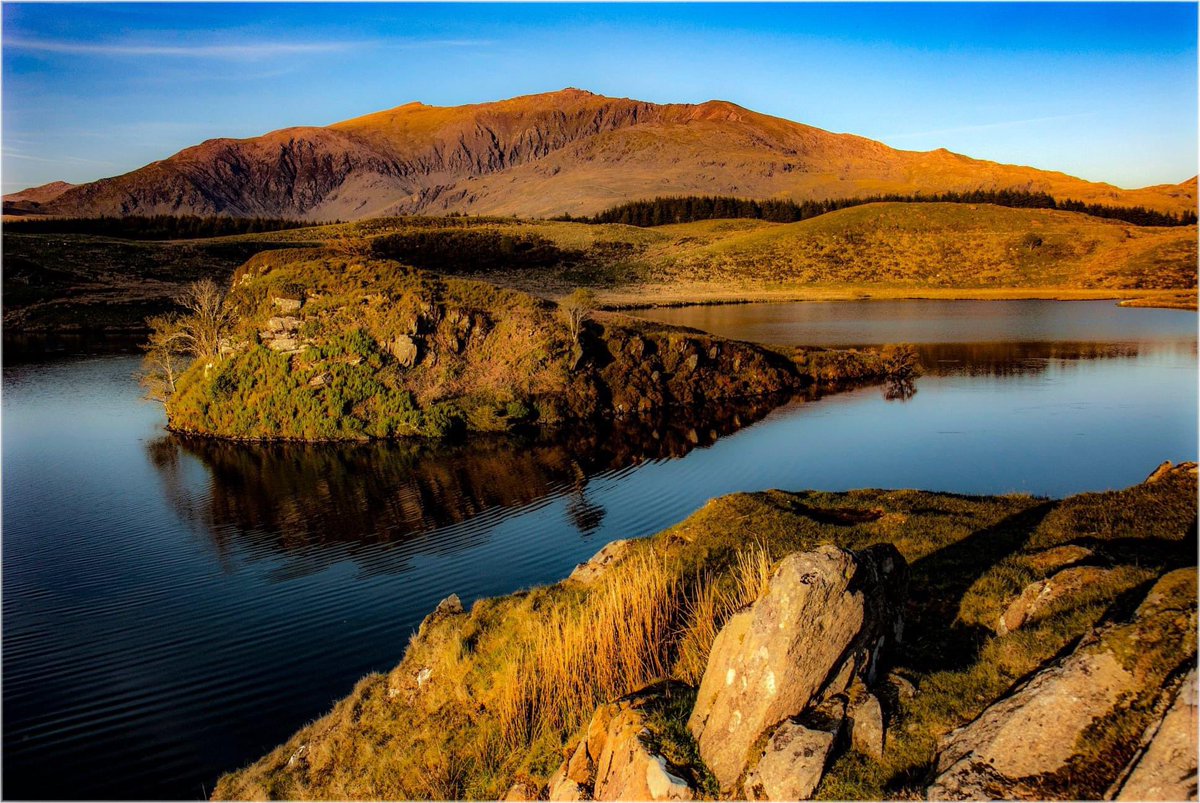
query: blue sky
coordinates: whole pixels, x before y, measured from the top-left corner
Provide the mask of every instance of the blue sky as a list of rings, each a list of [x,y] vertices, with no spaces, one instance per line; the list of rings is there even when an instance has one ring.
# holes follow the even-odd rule
[[[211,137],[249,137],[286,126],[326,124],[415,100],[450,106],[576,86],[600,93],[660,102],[697,102],[717,98],[826,129],[863,135],[899,148],[922,150],[944,147],[972,156],[1057,170],[1126,187],[1181,181],[1197,173],[1197,7],[1195,3],[740,4],[722,5],[60,4],[3,5],[3,191],[60,179],[79,182],[122,173]]]

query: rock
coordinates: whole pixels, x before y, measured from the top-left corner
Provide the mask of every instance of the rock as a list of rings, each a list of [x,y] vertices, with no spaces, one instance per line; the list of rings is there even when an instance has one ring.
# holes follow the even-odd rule
[[[878,760],[882,758],[885,739],[885,729],[882,708],[877,697],[868,693],[850,706],[847,716],[850,726],[851,744],[854,750]]]
[[[694,372],[698,366],[699,362],[699,355],[694,353],[693,353],[682,363],[687,372]]]
[[[595,760],[588,753],[588,740],[582,739],[566,763],[566,777],[582,786],[594,782],[593,776]]]
[[[1079,562],[1093,555],[1093,550],[1079,545],[1068,544],[1039,551],[1022,556],[1022,561],[1036,571],[1043,573],[1049,573]]]
[[[901,675],[895,672],[890,672],[883,681],[886,689],[890,690],[892,698],[897,702],[904,700],[912,700],[916,695],[916,688],[913,683]]]
[[[302,300],[298,298],[280,297],[273,297],[272,302],[274,306],[284,312],[293,312],[299,310],[303,304]]]
[[[278,337],[268,340],[264,343],[268,349],[278,352],[296,352],[300,350],[300,342],[295,338],[281,337]]]
[[[1173,474],[1180,473],[1186,473],[1197,474],[1197,464],[1194,462],[1183,462],[1178,465],[1174,465],[1168,460],[1158,466],[1143,482],[1147,484],[1157,482]]]
[[[1097,797],[1096,784],[1105,788],[1115,780],[1108,756],[1080,754],[1078,746],[1094,744],[1106,733],[1120,727],[1121,718],[1145,705],[1145,695],[1156,694],[1169,667],[1190,664],[1195,658],[1196,580],[1194,568],[1169,572],[1155,584],[1130,622],[1114,623],[1091,631],[1069,655],[1044,667],[1003,698],[990,705],[975,720],[947,734],[939,745],[934,781],[926,792],[930,800]]]
[[[270,317],[267,323],[268,329],[273,332],[297,332],[301,324],[300,319],[293,317]]]
[[[534,801],[538,799],[538,790],[534,785],[519,781],[512,784],[502,800],[507,801]]]
[[[1162,721],[1156,722],[1147,748],[1132,761],[1123,781],[1108,795],[1114,800],[1197,800],[1197,734],[1199,725],[1197,707],[1197,671],[1193,667],[1185,677]]]
[[[1101,582],[1115,570],[1094,567],[1077,567],[1064,569],[1051,577],[1031,584],[1012,602],[998,620],[996,631],[1001,636],[1019,628],[1027,622],[1040,618],[1052,609],[1057,602],[1082,590],[1091,584]]]
[[[883,543],[856,554],[831,546],[787,556],[773,573],[767,593],[752,606],[732,616],[715,639],[688,726],[698,743],[701,756],[725,790],[732,788],[746,767],[752,745],[774,724],[804,711],[850,657],[857,673],[870,672],[881,646],[898,635],[906,565],[893,546]]]
[[[457,616],[463,615],[465,611],[460,599],[457,594],[451,594],[440,602],[433,612],[424,618],[418,628],[418,638],[422,635],[428,628],[438,621]]]
[[[612,719],[608,728],[603,751],[598,758],[593,800],[693,800],[692,790],[686,781],[670,772],[664,759],[650,751],[642,739],[648,735],[643,714],[636,710],[631,709],[620,712]]]
[[[1051,773],[1065,767],[1075,752],[1074,744],[1096,717],[1111,710],[1121,696],[1133,688],[1134,678],[1110,651],[1076,653],[1063,663],[1040,672],[1017,692],[989,707],[977,720],[952,732],[942,745],[937,764],[937,778],[928,791],[929,800],[992,799],[998,797],[1029,796],[1033,790],[1006,791],[1020,785],[1020,778]]]
[[[419,358],[419,345],[410,335],[398,335],[396,338],[386,344],[386,349],[401,366],[407,368],[416,364]]]
[[[629,549],[631,542],[623,539],[610,542],[585,563],[578,564],[567,579],[586,585],[593,582],[601,576],[608,566],[622,557]]]
[[[576,801],[588,799],[581,785],[567,777],[565,764],[553,774],[549,780],[547,788],[547,799],[551,801]]]
[[[743,786],[747,799],[776,801],[809,800],[822,778],[828,758],[835,744],[836,733],[809,728],[788,719],[777,727],[768,740],[762,756],[753,770],[748,773]]]
[[[327,384],[330,378],[328,374],[319,374],[310,379],[307,385],[310,387],[321,387]]]
[[[648,713],[683,689],[681,683],[661,682],[597,708],[586,729],[566,760],[551,777],[548,790],[550,800],[693,800],[694,793],[688,781],[660,755],[647,745],[650,734],[647,717]]]

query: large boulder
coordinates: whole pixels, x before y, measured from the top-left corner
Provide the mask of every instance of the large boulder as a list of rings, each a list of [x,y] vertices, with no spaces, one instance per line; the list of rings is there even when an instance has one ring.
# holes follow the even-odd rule
[[[698,743],[701,757],[724,789],[733,790],[753,758],[751,749],[771,728],[833,694],[843,693],[857,677],[873,681],[879,654],[887,642],[898,638],[907,564],[892,545],[877,545],[857,554],[830,545],[786,557],[771,576],[768,591],[755,604],[731,617],[714,641],[688,726]]]
[[[1194,568],[1168,573],[1155,584],[1130,621],[1110,624],[1092,631],[1068,656],[1041,669],[966,725],[951,732],[942,740],[936,762],[936,778],[926,792],[930,800],[1091,797],[1113,780],[1113,750],[1122,746],[1119,740],[1105,748],[1101,740],[1128,727],[1121,719],[1135,717],[1158,697],[1165,678],[1179,666],[1190,664],[1195,658],[1196,618],[1196,581]]]
[[[1118,783],[1111,795],[1116,800],[1143,801],[1197,800],[1197,735],[1199,726],[1197,706],[1197,670],[1193,667],[1186,675],[1164,717],[1152,727],[1147,746],[1131,763],[1123,780]]]

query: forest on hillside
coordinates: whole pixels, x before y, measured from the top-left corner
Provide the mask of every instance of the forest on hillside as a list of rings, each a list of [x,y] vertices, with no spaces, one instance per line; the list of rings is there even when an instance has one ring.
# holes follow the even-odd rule
[[[623,203],[590,217],[578,218],[564,217],[560,219],[602,224],[620,224],[648,227],[713,219],[748,218],[783,223],[797,222],[846,208],[879,202],[988,204],[1016,208],[1055,209],[1122,221],[1141,226],[1179,226],[1197,224],[1196,211],[1173,214],[1143,208],[1089,204],[1074,200],[1058,200],[1046,193],[1014,190],[974,190],[976,191],[905,195],[891,194],[851,198],[796,201],[786,200],[758,200],[725,196],[669,196]]]

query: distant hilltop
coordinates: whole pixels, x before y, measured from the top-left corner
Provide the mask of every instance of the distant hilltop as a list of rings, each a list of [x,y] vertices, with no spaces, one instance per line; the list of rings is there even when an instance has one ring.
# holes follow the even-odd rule
[[[1196,180],[1131,190],[1037,169],[974,159],[942,149],[927,152],[901,151],[862,137],[829,132],[717,100],[699,104],[657,104],[566,89],[490,103],[441,108],[416,102],[324,127],[289,127],[250,139],[213,139],[126,174],[77,186],[57,182],[4,197],[6,211],[72,216],[172,214],[350,220],[384,215],[469,213],[539,217],[593,214],[618,203],[657,196],[697,194],[802,200],[956,191],[1018,189],[1099,204],[1139,206],[1172,213],[1196,208]]]

